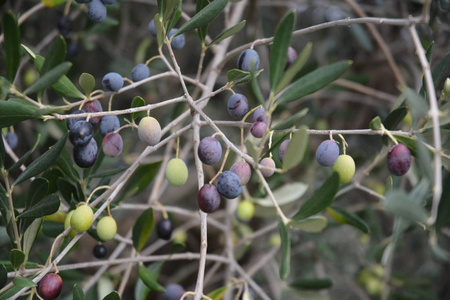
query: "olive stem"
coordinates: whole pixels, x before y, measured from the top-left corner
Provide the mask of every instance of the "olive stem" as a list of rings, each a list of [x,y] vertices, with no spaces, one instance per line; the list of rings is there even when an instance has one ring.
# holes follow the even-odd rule
[[[13,226],[13,230],[16,244],[18,250],[22,250],[21,244],[21,240],[18,229],[17,222],[15,214],[14,206],[13,202],[12,193],[14,187],[11,187],[8,176],[10,176],[9,175],[8,171],[2,168],[1,172],[3,176],[6,188],[7,198],[8,196],[8,202],[10,210],[11,216],[11,221]]]
[[[94,193],[98,191],[98,190],[105,189],[110,189],[111,187],[107,185],[102,185],[104,186],[100,186],[94,189],[90,194],[86,202],[86,205],[88,205]]]
[[[383,135],[387,135],[392,141],[396,146],[398,144],[398,142],[394,136],[385,128],[383,124],[381,124],[381,129],[383,133]]]
[[[209,184],[212,184],[216,179],[222,172],[224,168],[226,161],[230,151],[230,147],[229,149],[228,147],[225,153],[224,158],[223,158],[221,166],[219,170],[215,176],[209,181]]]
[[[343,154],[346,155],[346,147],[348,147],[348,145],[345,139],[342,134],[338,134],[339,138],[340,137],[342,141]]]

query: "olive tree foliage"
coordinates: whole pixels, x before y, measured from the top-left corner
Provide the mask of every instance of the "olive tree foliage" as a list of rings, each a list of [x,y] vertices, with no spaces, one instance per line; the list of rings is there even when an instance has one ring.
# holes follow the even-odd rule
[[[445,268],[450,261],[450,143],[449,135],[450,53],[448,47],[450,6],[447,0],[397,1],[333,1],[170,0],[146,1],[129,0],[107,1],[38,0],[34,1],[1,1],[0,138],[0,299],[37,298],[41,279],[48,273],[58,273],[63,280],[61,299],[170,299],[169,284],[181,284],[185,299],[447,299],[450,295]],[[198,148],[205,137],[217,143],[208,150]],[[97,234],[97,224],[104,217],[105,223]]]

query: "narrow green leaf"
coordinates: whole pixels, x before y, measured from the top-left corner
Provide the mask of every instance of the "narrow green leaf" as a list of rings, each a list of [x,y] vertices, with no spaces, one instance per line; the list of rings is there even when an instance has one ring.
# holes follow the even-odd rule
[[[369,52],[373,51],[373,44],[369,34],[366,30],[364,26],[360,24],[355,24],[355,26],[350,26],[349,29],[353,37],[364,50]]]
[[[60,204],[60,200],[59,196],[55,194],[51,194],[46,197],[40,201],[40,202],[26,210],[17,216],[17,218],[38,218],[53,214],[54,213],[58,211]]]
[[[288,284],[292,287],[299,289],[306,289],[313,290],[324,289],[332,287],[333,283],[333,281],[329,278],[316,278],[312,279],[300,279]]]
[[[438,209],[438,213],[435,225],[438,232],[444,227],[450,225],[450,172],[443,178],[443,182],[442,185],[443,189]]]
[[[197,29],[197,32],[202,43],[203,44],[204,44],[207,33],[208,25],[207,23],[206,25],[202,26]],[[197,0],[196,3],[196,14],[199,12],[211,2],[208,0]]]
[[[159,169],[161,162],[151,162],[153,163],[141,164],[127,182],[124,187],[120,199],[128,198],[137,194],[145,190],[146,188],[151,182],[156,175],[156,174]]]
[[[143,265],[139,265],[139,278],[143,281],[145,285],[153,291],[160,292],[164,292],[167,290],[157,282],[157,278]]]
[[[427,220],[427,214],[424,208],[418,203],[411,198],[401,190],[393,190],[386,194],[386,199],[384,203],[384,208],[395,215],[409,221],[425,224]]]
[[[164,44],[165,35],[165,31],[163,31],[163,28],[161,23],[160,14],[156,14],[154,17],[155,29],[157,33],[157,37],[158,47],[160,50]]]
[[[119,292],[114,291],[110,293],[103,298],[103,300],[120,300],[121,298],[119,294],[117,293]]]
[[[8,169],[9,172],[19,169],[21,165],[23,165],[28,159],[31,155],[36,149],[39,144],[41,135],[39,133],[35,143],[32,148],[25,153],[20,159],[9,168]]]
[[[227,38],[238,33],[239,32],[245,27],[246,21],[247,20],[244,20],[239,23],[227,29],[222,32],[208,44],[208,48],[213,45],[218,43]]]
[[[28,94],[26,95],[32,94],[45,89],[51,86],[57,82],[60,78],[68,72],[72,65],[72,63],[68,62],[63,62],[57,66],[47,72],[40,77],[40,78],[24,91],[24,94]]]
[[[307,115],[309,108],[305,108],[291,116],[285,120],[282,121],[271,128],[271,130],[282,130],[290,128],[295,126],[295,125],[299,119]]]
[[[8,289],[2,293],[0,293],[0,300],[7,300],[9,299],[19,292],[22,288],[17,286],[13,286],[12,288]]]
[[[61,5],[67,2],[67,0],[41,0],[41,2],[47,7],[51,7],[49,8]]]
[[[51,86],[51,88],[58,92],[60,94],[66,97],[78,99],[84,99],[85,97],[77,88],[72,82],[66,75],[63,75],[56,83]],[[33,57],[30,53],[30,55],[34,61],[36,67],[38,71],[39,72],[40,72],[45,62],[45,58],[39,55],[34,55]],[[23,44],[22,47],[26,48]]]
[[[119,168],[108,170],[101,171],[94,174],[90,175],[87,177],[88,179],[93,178],[101,178],[110,177],[123,172],[124,171],[128,169],[128,167],[122,167],[124,168]]]
[[[29,257],[30,252],[38,233],[41,225],[42,219],[40,218],[36,218],[27,229],[24,234],[23,239],[23,251],[25,254],[25,261],[27,261]]]
[[[20,42],[21,39],[19,26],[16,18],[13,13],[9,12],[5,12],[3,16],[2,22],[2,26],[4,37],[4,48],[6,59],[6,68],[8,76],[9,81],[13,82],[21,59]]]
[[[287,183],[278,188],[273,191],[273,195],[279,205],[282,206],[298,200],[307,190],[308,186],[304,183],[300,182],[290,182],[292,183]],[[273,203],[269,196],[262,198],[253,198],[255,204],[262,206],[273,208]]]
[[[42,231],[44,235],[48,237],[55,238],[64,231],[64,225],[65,224],[52,221],[44,220],[42,224]]]
[[[215,0],[209,4],[196,14],[187,22],[181,26],[179,30],[177,31],[176,35],[192,30],[205,25],[209,23],[217,17],[227,4],[229,0]]]
[[[281,261],[279,269],[279,274],[281,279],[284,280],[287,278],[290,272],[290,260],[291,244],[289,236],[289,233],[287,228],[280,217],[278,217],[278,227],[281,239],[281,246],[282,254]]]
[[[382,126],[381,118],[378,116],[375,117],[371,120],[369,124],[369,128],[373,130],[381,130]]]
[[[25,257],[25,253],[18,249],[11,249],[9,259],[14,270],[17,270],[24,262]]]
[[[389,115],[384,119],[383,124],[386,129],[392,130],[396,128],[398,124],[403,121],[408,112],[408,108],[405,106],[401,106],[389,113]]]
[[[3,169],[4,167],[4,163],[5,149],[3,141],[3,137],[0,137],[0,169]],[[1,128],[0,126],[0,130],[1,132]],[[0,185],[1,187],[1,183]]]
[[[434,85],[436,89],[439,89],[438,85],[447,75],[448,77],[448,71],[450,68],[450,52],[447,52],[435,65],[435,66],[432,70],[432,76]]]
[[[303,220],[290,220],[288,224],[289,227],[307,232],[314,233],[319,233],[323,231],[326,227],[327,225],[327,218],[323,216],[312,216],[308,218]]]
[[[142,107],[146,105],[146,104],[145,100],[141,97],[139,96],[135,96],[137,97],[134,97],[131,104],[131,108]],[[146,116],[148,114],[144,111],[140,111],[142,112],[135,112],[131,114],[132,121],[134,122],[138,119]]]
[[[309,137],[308,131],[304,127],[294,133],[284,155],[283,162],[283,170],[287,170],[291,169],[295,167],[300,163],[303,158],[308,145]]]
[[[39,174],[44,171],[54,163],[59,156],[63,148],[64,148],[67,137],[67,132],[63,137],[48,150],[32,163],[31,163],[23,173],[21,173],[12,186],[15,186],[26,180]]]
[[[65,176],[66,176],[72,180],[72,181],[77,182],[80,180],[80,175],[73,165],[71,156],[70,155],[67,150],[63,148],[61,152],[59,157],[57,158],[56,163],[60,169],[61,169]]]
[[[413,124],[417,123],[417,121],[425,117],[428,113],[429,108],[428,104],[423,97],[422,97],[414,91],[408,88],[407,88],[402,91],[405,96],[412,116]]]
[[[154,225],[153,210],[151,207],[142,213],[138,218],[133,226],[132,235],[133,244],[137,252],[139,252],[142,250],[151,234]]]
[[[221,300],[225,294],[229,289],[230,288],[227,284],[227,286],[220,287],[211,292],[207,295],[208,297],[214,300]]]
[[[181,4],[181,0],[165,0],[165,6],[163,15],[163,22],[166,32],[169,32],[173,23],[173,21]]]
[[[91,74],[87,73],[82,73],[79,78],[79,84],[81,88],[86,95],[88,95],[94,90],[95,86],[95,79]]]
[[[422,178],[426,178],[430,182],[434,182],[433,163],[432,155],[433,155],[430,150],[426,147],[422,141],[422,136],[418,134],[417,137],[416,135],[417,140],[416,144],[417,148],[416,164],[418,168],[420,174],[422,174]]]
[[[143,281],[139,278],[137,281],[134,292],[135,300],[147,300],[147,295],[151,292],[150,288],[145,285]],[[148,271],[152,274],[154,278],[158,278],[160,274],[164,261],[160,261],[151,264],[147,267]]]
[[[403,120],[407,114],[409,109],[405,106],[401,106],[389,113],[389,115],[384,119],[383,124],[386,129],[390,130],[394,130]],[[383,136],[382,138],[385,145],[388,145],[389,141],[389,139],[387,136]]]
[[[48,54],[42,67],[40,71],[41,76],[46,73],[60,64],[64,62],[66,54],[67,48],[64,38],[60,35],[55,38],[55,39],[51,46]]]
[[[0,100],[6,100],[11,91],[11,83],[5,78],[1,76],[0,77]]]
[[[6,285],[8,277],[7,279],[7,271],[4,265],[2,264],[0,264],[0,289],[4,287]]]
[[[73,300],[85,300],[85,295],[82,288],[77,284],[76,283],[73,287],[73,293],[72,291],[73,296]]]
[[[270,86],[272,91],[275,91],[278,83],[286,65],[288,48],[290,46],[292,33],[294,29],[295,13],[292,9],[280,22],[276,29],[274,36],[273,43],[270,49]]]
[[[14,285],[18,287],[33,287],[38,285],[31,280],[32,279],[16,276],[13,280]]]
[[[322,211],[328,207],[333,201],[335,196],[339,189],[340,183],[339,179],[339,175],[334,171],[333,173],[324,183],[319,189],[317,189],[311,197],[303,203],[299,210],[292,219],[297,220],[301,220],[305,219]]]
[[[33,107],[23,104],[22,99],[12,98],[7,101],[0,101],[0,112],[1,110],[0,119],[0,128],[8,127],[29,119],[33,119],[37,117],[35,114],[37,110],[37,108],[33,106]]]
[[[227,81],[230,82],[235,82],[243,79],[247,77],[249,77],[250,73],[237,69],[232,69],[227,72]]]
[[[157,0],[158,12],[158,14],[162,16],[165,8],[165,2],[167,1],[163,0]]]
[[[167,32],[170,32],[171,29],[173,29],[180,18],[182,13],[182,0],[179,0],[177,9],[176,10],[167,29]]]
[[[282,104],[290,102],[296,100],[313,93],[323,88],[340,77],[348,70],[352,63],[351,61],[341,61],[325,66],[321,67],[307,74],[296,81],[292,85],[289,89],[278,98],[277,103]]]
[[[40,201],[47,195],[49,187],[49,181],[43,177],[39,177],[32,181],[29,188],[28,193],[28,197],[25,206],[26,210],[27,209],[35,205]]]
[[[328,207],[327,210],[331,217],[340,223],[345,224],[347,224],[356,228],[369,235],[370,231],[370,230],[367,224],[360,218],[356,215],[342,208],[338,207]]]
[[[263,105],[265,104],[265,100],[263,95],[261,89],[260,85],[258,81],[258,77],[254,76],[250,79],[249,84],[250,82],[250,89],[254,97],[258,102],[259,104]]]

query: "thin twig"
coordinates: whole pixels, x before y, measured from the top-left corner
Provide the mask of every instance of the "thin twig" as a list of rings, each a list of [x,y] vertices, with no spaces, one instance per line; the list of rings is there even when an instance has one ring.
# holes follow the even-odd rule
[[[433,129],[433,141],[435,150],[434,153],[434,175],[433,198],[432,202],[431,215],[428,221],[429,224],[434,224],[437,218],[438,210],[442,192],[442,156],[441,158],[442,145],[440,132],[439,115],[439,110],[437,106],[437,99],[431,71],[425,52],[422,46],[418,35],[415,26],[408,27],[411,34],[416,50],[421,65],[424,73],[425,81],[430,108],[428,113],[432,119]]]

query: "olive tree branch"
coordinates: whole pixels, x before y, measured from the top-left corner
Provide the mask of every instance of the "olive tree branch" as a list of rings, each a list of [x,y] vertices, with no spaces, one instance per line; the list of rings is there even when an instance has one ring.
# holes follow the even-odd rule
[[[428,98],[430,107],[429,114],[431,116],[433,127],[433,138],[435,151],[434,152],[434,175],[433,198],[432,202],[431,215],[428,221],[429,224],[434,224],[436,221],[438,213],[438,209],[442,192],[442,159],[441,155],[442,149],[439,120],[439,110],[437,106],[437,99],[431,71],[425,52],[422,46],[418,35],[415,26],[409,26],[408,28],[412,37],[416,49],[416,53],[418,57],[424,73],[426,88],[427,86]]]
[[[355,24],[366,24],[400,26],[409,26],[415,24],[420,24],[424,22],[422,16],[417,17],[407,18],[378,18],[374,17],[352,18],[347,18],[323,23],[311,26],[303,29],[297,30],[293,32],[293,36],[300,36],[311,33],[321,30],[338,26],[349,26]],[[268,38],[258,39],[250,43],[248,43],[238,47],[227,53],[226,57],[223,59],[218,67],[223,67],[228,60],[242,52],[244,50],[250,48],[251,45],[257,46],[260,45],[265,45],[269,44],[274,41],[272,36]]]

